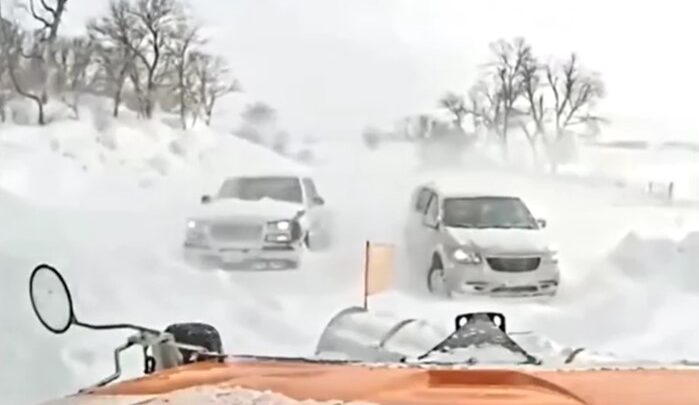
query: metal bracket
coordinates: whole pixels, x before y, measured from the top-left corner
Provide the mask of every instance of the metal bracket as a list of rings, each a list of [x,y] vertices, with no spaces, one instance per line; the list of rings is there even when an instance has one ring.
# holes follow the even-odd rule
[[[182,359],[178,348],[194,351],[197,356],[208,356],[215,357],[223,355],[215,353],[211,353],[204,347],[176,343],[172,334],[163,332],[144,330],[127,338],[127,342],[115,349],[114,356],[115,372],[92,386],[79,390],[80,394],[92,389],[104,386],[114,381],[120,377],[122,372],[120,360],[120,356],[122,352],[134,346],[140,346],[144,348],[145,370],[155,371],[158,367],[165,368],[169,366],[182,364]],[[146,356],[148,347],[153,351],[153,357]],[[168,354],[167,346],[173,347],[175,353],[174,358],[171,350]]]
[[[90,390],[96,388],[103,386],[119,378],[121,374],[120,355],[121,353],[135,344],[129,341],[128,342],[117,348],[114,352],[115,372],[109,376],[90,387],[79,390],[79,394]]]

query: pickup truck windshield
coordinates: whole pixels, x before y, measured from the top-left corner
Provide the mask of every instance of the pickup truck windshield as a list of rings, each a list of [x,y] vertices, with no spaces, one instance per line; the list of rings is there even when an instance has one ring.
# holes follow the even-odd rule
[[[444,224],[449,227],[474,228],[511,228],[534,229],[538,227],[536,221],[522,201],[518,198],[512,197],[475,197],[473,198],[448,198],[444,200]]]
[[[218,198],[235,198],[245,200],[259,200],[264,198],[268,198],[283,201],[298,203],[302,202],[302,191],[299,179],[295,177],[239,177],[226,180],[219,191]]]

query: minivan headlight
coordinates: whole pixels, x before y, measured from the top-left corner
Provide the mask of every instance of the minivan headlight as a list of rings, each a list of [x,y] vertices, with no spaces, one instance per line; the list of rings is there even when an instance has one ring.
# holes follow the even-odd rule
[[[551,250],[548,252],[547,259],[548,261],[552,263],[557,263],[559,262],[559,258],[558,251],[556,250]]]
[[[187,229],[190,230],[201,230],[205,229],[206,225],[207,225],[205,221],[191,219],[187,221]]]
[[[469,251],[460,247],[455,249],[451,252],[451,256],[453,260],[460,263],[471,264],[479,264],[483,261],[481,257],[477,252]]]

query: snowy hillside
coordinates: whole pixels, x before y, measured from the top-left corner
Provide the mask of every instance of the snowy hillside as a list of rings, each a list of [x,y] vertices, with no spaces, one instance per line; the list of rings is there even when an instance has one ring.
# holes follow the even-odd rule
[[[0,219],[5,230],[0,236],[0,266],[2,270],[0,322],[7,326],[0,349],[0,396],[5,404],[31,403],[68,394],[112,372],[112,350],[126,338],[126,332],[98,332],[76,329],[56,337],[43,329],[32,313],[27,292],[28,274],[37,263],[50,262],[62,270],[73,292],[78,317],[87,321],[136,323],[161,328],[180,321],[204,321],[220,329],[227,352],[287,355],[310,355],[326,322],[341,308],[359,303],[365,239],[401,244],[402,223],[409,193],[417,177],[427,175],[412,144],[395,143],[370,152],[357,142],[328,142],[316,144],[317,165],[308,169],[256,145],[202,128],[181,133],[161,124],[138,125],[124,121],[100,132],[84,122],[61,122],[46,128],[0,126]],[[697,209],[658,204],[639,189],[589,181],[584,177],[553,176],[485,166],[473,157],[458,169],[466,188],[496,187],[521,194],[549,224],[547,231],[560,248],[563,271],[560,295],[550,302],[491,301],[445,302],[425,294],[422,274],[409,274],[410,265],[399,259],[397,287],[371,300],[371,307],[403,317],[420,316],[449,326],[457,313],[482,309],[504,311],[513,330],[532,330],[566,346],[583,346],[645,359],[699,358],[699,348],[693,338],[699,331],[699,321],[685,313],[699,305],[696,235],[699,225]],[[337,218],[338,236],[332,252],[314,254],[299,271],[267,273],[200,271],[183,264],[179,250],[187,215],[197,207],[200,195],[214,190],[224,175],[267,169],[313,171],[319,188]],[[140,352],[126,354],[125,378],[141,373]]]

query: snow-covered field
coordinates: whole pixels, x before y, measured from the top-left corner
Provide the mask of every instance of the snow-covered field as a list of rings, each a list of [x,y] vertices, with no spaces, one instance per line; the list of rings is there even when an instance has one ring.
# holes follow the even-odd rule
[[[2,404],[32,403],[71,393],[112,373],[112,349],[122,343],[127,333],[72,330],[58,337],[43,329],[32,313],[27,292],[29,271],[40,262],[50,262],[62,270],[72,290],[78,318],[95,322],[128,322],[163,328],[176,321],[204,321],[220,329],[227,352],[286,355],[311,355],[327,321],[343,307],[360,304],[364,240],[396,243],[400,250],[402,218],[415,177],[425,175],[413,145],[387,143],[377,150],[367,150],[358,142],[322,142],[314,147],[317,164],[312,167],[320,190],[335,215],[339,233],[332,251],[311,256],[298,271],[264,273],[201,271],[188,267],[180,260],[179,249],[187,215],[197,206],[200,194],[213,191],[224,175],[266,167],[295,168],[297,164],[255,145],[201,128],[184,134],[159,124],[118,123],[100,133],[84,122],[64,122],[40,130],[34,127],[0,127],[0,253],[2,307],[0,316],[5,332],[0,335],[0,396]],[[696,204],[669,206],[647,196],[635,181],[626,187],[587,178],[626,175],[615,168],[632,165],[588,150],[572,176],[564,172],[558,177],[490,166],[472,155],[457,170],[467,188],[495,187],[522,194],[538,216],[548,219],[547,231],[559,247],[563,269],[560,295],[549,302],[513,300],[445,302],[425,294],[422,275],[409,274],[406,263],[400,261],[395,289],[370,299],[370,307],[404,317],[423,317],[448,326],[457,313],[485,309],[505,312],[511,330],[533,330],[567,346],[582,346],[644,359],[674,360],[699,357],[699,320],[690,309],[699,307],[699,232],[699,214]],[[140,352],[126,355],[126,377],[141,373]],[[672,178],[690,185],[697,180],[673,173]],[[656,161],[684,163],[659,156]]]

